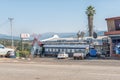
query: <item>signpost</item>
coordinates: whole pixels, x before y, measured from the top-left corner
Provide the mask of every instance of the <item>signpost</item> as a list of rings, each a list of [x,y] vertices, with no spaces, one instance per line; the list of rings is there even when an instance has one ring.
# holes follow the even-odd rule
[[[26,33],[22,33],[20,34],[21,42],[21,52],[23,49],[23,45],[22,44],[23,40],[28,40],[30,38],[30,34]]]
[[[26,33],[22,33],[21,35],[20,33],[20,38],[23,39],[28,39],[30,36],[30,34]]]

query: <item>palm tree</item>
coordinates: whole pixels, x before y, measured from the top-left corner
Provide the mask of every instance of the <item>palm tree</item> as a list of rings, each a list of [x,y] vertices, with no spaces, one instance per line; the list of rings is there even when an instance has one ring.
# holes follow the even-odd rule
[[[93,19],[95,12],[95,10],[93,6],[88,6],[86,10],[86,14],[88,17],[88,24],[89,32],[89,36],[92,36],[93,34]]]

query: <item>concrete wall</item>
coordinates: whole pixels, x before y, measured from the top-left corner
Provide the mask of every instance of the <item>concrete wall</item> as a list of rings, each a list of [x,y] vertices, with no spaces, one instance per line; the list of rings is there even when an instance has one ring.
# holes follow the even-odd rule
[[[108,32],[111,31],[115,31],[116,30],[115,27],[114,19],[110,19],[112,20],[107,20],[107,22]]]

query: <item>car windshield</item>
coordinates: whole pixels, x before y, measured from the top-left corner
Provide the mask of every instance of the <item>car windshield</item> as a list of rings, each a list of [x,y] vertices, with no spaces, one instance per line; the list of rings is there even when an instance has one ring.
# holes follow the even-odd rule
[[[5,47],[1,44],[0,43],[0,48],[4,48]]]
[[[65,54],[65,52],[61,52],[58,54]]]

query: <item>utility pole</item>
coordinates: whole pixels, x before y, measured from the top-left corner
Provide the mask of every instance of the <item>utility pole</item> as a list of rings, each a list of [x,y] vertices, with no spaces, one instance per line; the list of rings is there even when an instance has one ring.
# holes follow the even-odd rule
[[[11,47],[14,48],[13,35],[13,31],[12,24],[13,18],[8,18],[9,22],[10,21],[11,33]]]

